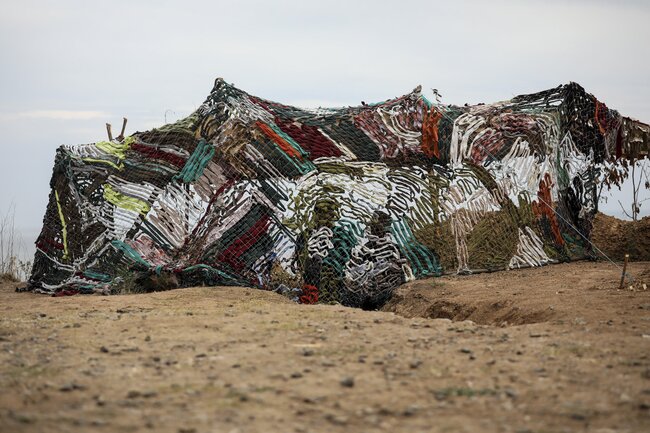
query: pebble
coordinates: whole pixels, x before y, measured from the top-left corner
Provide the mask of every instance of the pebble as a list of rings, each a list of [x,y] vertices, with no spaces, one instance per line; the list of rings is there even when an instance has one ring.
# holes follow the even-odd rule
[[[412,416],[416,414],[420,409],[421,408],[417,405],[410,405],[403,411],[403,415],[406,416]]]
[[[583,421],[587,419],[586,415],[585,415],[581,413],[572,413],[570,416],[571,419],[579,421]]]
[[[332,423],[338,425],[346,425],[348,422],[348,418],[344,416],[330,414],[326,414],[325,418]]]
[[[340,381],[340,385],[344,387],[348,387],[349,388],[354,387],[355,383],[355,381],[353,377],[345,377]]]
[[[64,392],[68,392],[76,390],[82,390],[86,389],[86,387],[82,385],[78,384],[74,382],[70,382],[72,383],[66,384],[64,385],[59,388],[59,391]]]
[[[139,396],[145,398],[152,398],[157,396],[158,395],[156,391],[143,391],[142,393],[141,391]]]

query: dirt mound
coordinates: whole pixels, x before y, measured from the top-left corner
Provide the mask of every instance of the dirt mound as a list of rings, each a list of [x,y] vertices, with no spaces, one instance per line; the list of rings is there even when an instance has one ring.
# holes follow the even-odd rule
[[[630,254],[630,260],[635,261],[646,261],[650,260],[650,217],[645,217],[636,222],[622,220],[598,212],[594,220],[592,235],[592,242],[613,260],[623,260],[626,253]]]
[[[612,292],[618,291],[620,280],[620,270],[607,262],[575,262],[530,269],[480,274],[467,276],[450,276],[414,281],[398,288],[392,298],[382,309],[405,317],[442,318],[456,321],[469,320],[480,324],[501,326],[529,324],[550,321],[573,320],[577,317],[599,320],[602,305],[606,305]],[[644,291],[642,284],[650,280],[650,268],[647,263],[631,263],[627,271],[635,278],[632,291]],[[625,291],[630,291],[627,283]]]
[[[469,320],[481,324],[506,326],[507,325],[518,325],[542,322],[552,317],[552,311],[536,309],[523,309],[511,300],[501,299],[497,300],[469,301],[465,299],[456,301],[447,299],[433,299],[421,293],[407,293],[405,294],[397,294],[384,306],[384,311],[390,311],[405,317],[422,317],[434,319],[449,319],[455,321]]]

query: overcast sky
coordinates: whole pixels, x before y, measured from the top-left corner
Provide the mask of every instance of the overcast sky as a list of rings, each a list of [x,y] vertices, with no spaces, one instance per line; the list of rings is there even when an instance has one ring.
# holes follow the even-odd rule
[[[109,122],[118,130],[123,116],[129,118],[128,133],[151,128],[190,114],[204,99],[218,76],[250,93],[289,104],[304,106],[353,105],[382,100],[407,93],[420,83],[427,93],[435,86],[443,96],[443,102],[458,104],[497,101],[575,81],[622,114],[650,123],[650,1],[563,1],[559,0],[465,1],[334,1],[162,1],[65,1],[0,0],[0,151],[0,212],[4,213],[15,202],[17,225],[30,244],[39,231],[46,205],[55,150],[59,145],[92,142],[106,138],[104,123]],[[604,206],[616,214],[615,200]],[[650,201],[645,203],[644,215],[650,212]]]

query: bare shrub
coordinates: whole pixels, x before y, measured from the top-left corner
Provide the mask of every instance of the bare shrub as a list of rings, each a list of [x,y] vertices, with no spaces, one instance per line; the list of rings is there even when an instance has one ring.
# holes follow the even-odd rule
[[[21,236],[16,233],[15,222],[15,206],[13,203],[4,215],[0,215],[0,281],[5,282],[15,282],[27,280],[31,272],[32,264],[31,260],[20,260],[21,252],[24,252],[24,244]]]

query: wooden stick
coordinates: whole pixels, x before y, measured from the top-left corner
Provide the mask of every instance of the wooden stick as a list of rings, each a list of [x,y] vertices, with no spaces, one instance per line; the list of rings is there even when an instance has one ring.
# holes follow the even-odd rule
[[[624,263],[623,269],[621,277],[620,285],[619,289],[623,289],[625,279],[627,264],[628,264],[629,254],[625,254]]]
[[[123,123],[121,131],[119,136],[118,137],[118,138],[120,141],[124,139],[125,128],[126,128],[127,123],[128,119],[124,117],[123,119]]]
[[[107,123],[106,122],[106,127],[109,140],[110,141],[112,141],[113,140],[111,128],[111,124]]]

